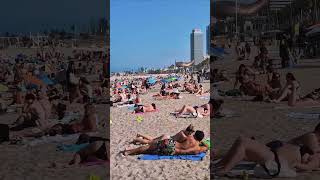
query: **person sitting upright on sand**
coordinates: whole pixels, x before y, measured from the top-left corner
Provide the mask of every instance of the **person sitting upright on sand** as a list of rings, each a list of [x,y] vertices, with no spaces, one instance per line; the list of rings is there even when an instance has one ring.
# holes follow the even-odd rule
[[[38,128],[43,130],[47,128],[48,128],[49,123],[47,118],[46,120],[46,112],[43,107],[33,94],[27,94],[26,96],[26,100],[23,114],[17,119],[17,121],[10,125],[10,130],[13,131],[18,131],[31,127],[38,127]]]
[[[202,141],[204,137],[204,133],[201,131],[196,131],[193,135],[185,136],[182,141],[176,141],[173,137],[167,138],[169,137],[164,137],[160,140],[147,145],[141,146],[137,148],[129,150],[125,150],[120,152],[121,153],[125,156],[130,155],[149,154],[168,155],[174,155],[193,154],[197,154],[208,151],[208,145],[202,142]]]

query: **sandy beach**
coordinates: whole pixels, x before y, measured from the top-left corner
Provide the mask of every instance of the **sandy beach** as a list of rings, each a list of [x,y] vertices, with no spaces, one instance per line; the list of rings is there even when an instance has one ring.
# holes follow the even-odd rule
[[[1,150],[0,158],[2,162],[0,166],[0,179],[12,179],[41,180],[46,179],[50,180],[59,179],[73,179],[86,180],[90,178],[90,176],[98,176],[102,179],[107,179],[107,169],[106,165],[82,166],[78,165],[72,166],[67,165],[72,158],[74,153],[75,152],[67,152],[57,151],[57,145],[62,144],[73,144],[77,141],[78,135],[76,135],[71,138],[57,142],[44,142],[34,143],[36,142],[34,138],[26,138],[17,144],[12,144],[12,142],[4,142],[0,144],[0,152]],[[105,125],[107,108],[106,105],[96,105],[97,116],[99,119],[98,131],[94,133],[96,136],[106,137],[106,130]],[[35,49],[22,49],[12,48],[10,49],[1,50],[0,53],[14,57],[19,53],[30,54],[35,53]],[[0,115],[0,124],[9,124],[14,122],[20,114],[16,112],[11,112],[9,113],[4,113]],[[62,50],[67,56],[72,52],[72,48],[63,48]],[[12,101],[12,91],[4,95],[10,97],[5,103],[8,104]],[[89,79],[96,79],[96,77],[88,78]],[[83,118],[83,111],[81,114]]]
[[[320,108],[308,108],[274,109],[274,107],[283,105],[286,106],[287,101],[280,104],[261,102],[240,101],[229,99],[225,99],[224,107],[235,111],[235,112],[241,116],[227,119],[215,119],[211,121],[214,138],[213,140],[214,146],[218,151],[218,155],[225,154],[237,137],[241,135],[248,137],[255,137],[258,142],[266,143],[275,140],[281,140],[285,141],[308,132],[313,131],[314,127],[319,123],[319,120],[307,120],[290,118],[286,115],[291,112],[315,112],[319,113]],[[319,87],[320,61],[319,59],[302,59],[296,67],[292,69],[287,69],[279,70],[281,75],[282,83],[285,83],[285,74],[288,72],[293,72],[298,81],[301,83],[302,96]],[[241,63],[251,65],[253,61],[235,61],[231,59],[227,59],[223,61],[218,61],[214,63],[215,68],[227,70],[229,75],[232,79],[231,82],[220,85],[218,89],[225,90],[232,89],[234,82],[234,74]],[[310,173],[299,173],[295,179],[310,179],[315,180],[320,178],[320,172],[312,172]],[[261,75],[258,79],[259,82],[266,82],[266,75]],[[220,179],[229,179],[227,178],[217,178]]]
[[[201,105],[207,103],[209,100],[201,99],[194,94],[180,93],[184,97],[181,99],[154,101],[152,95],[153,95],[159,92],[159,87],[148,94],[141,96],[143,104],[151,104],[152,102],[156,103],[159,111],[157,112],[140,115],[143,119],[140,123],[135,119],[139,116],[131,113],[127,107],[111,107],[111,121],[112,121],[110,134],[111,138],[111,179],[178,179],[210,179],[209,166],[209,162],[210,156],[208,152],[203,161],[170,160],[153,160],[149,161],[143,160],[138,160],[138,156],[128,156],[124,157],[118,153],[125,148],[133,148],[137,146],[131,145],[128,143],[135,137],[137,133],[144,134],[157,137],[163,134],[173,135],[181,130],[186,128],[189,124],[193,124],[196,130],[202,130],[205,134],[205,138],[209,138],[210,125],[210,118],[190,118],[186,119],[182,118],[176,118],[169,114],[176,109],[181,108],[183,104],[192,105]],[[208,90],[209,86],[209,82],[204,81],[203,85],[205,90]]]

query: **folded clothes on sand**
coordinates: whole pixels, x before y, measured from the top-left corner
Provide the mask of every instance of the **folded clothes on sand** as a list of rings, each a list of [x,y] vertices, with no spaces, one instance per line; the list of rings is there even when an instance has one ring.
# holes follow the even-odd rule
[[[167,159],[176,160],[184,160],[199,161],[203,160],[204,156],[205,158],[206,153],[199,153],[201,154],[191,155],[160,155],[150,155],[148,154],[139,156],[138,159],[141,160],[163,160]]]

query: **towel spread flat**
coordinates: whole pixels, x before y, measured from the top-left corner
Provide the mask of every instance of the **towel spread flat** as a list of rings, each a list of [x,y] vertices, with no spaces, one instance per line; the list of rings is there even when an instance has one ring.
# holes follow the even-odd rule
[[[203,160],[204,156],[205,158],[206,153],[199,153],[201,154],[193,155],[167,155],[169,156],[163,155],[152,155],[146,154],[148,155],[142,155],[137,158],[140,160],[160,160],[169,159],[174,160],[172,159],[180,160],[184,160],[199,161]]]
[[[90,144],[86,143],[83,143],[85,144],[63,144],[57,145],[56,149],[58,150],[56,151],[69,152],[77,152],[86,147]]]
[[[319,120],[320,118],[320,113],[305,113],[293,112],[289,112],[291,113],[287,114],[288,117],[296,119],[304,119],[315,120]]]

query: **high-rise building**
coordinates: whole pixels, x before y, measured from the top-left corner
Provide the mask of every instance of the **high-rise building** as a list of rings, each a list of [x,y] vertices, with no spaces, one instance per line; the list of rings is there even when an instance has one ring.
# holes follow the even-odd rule
[[[191,50],[191,61],[195,60],[195,66],[203,61],[203,34],[200,29],[194,29],[191,34],[190,36],[191,42],[191,46],[190,44]]]
[[[206,29],[206,54],[210,54],[210,40],[211,42],[210,35],[210,25],[208,25]]]

